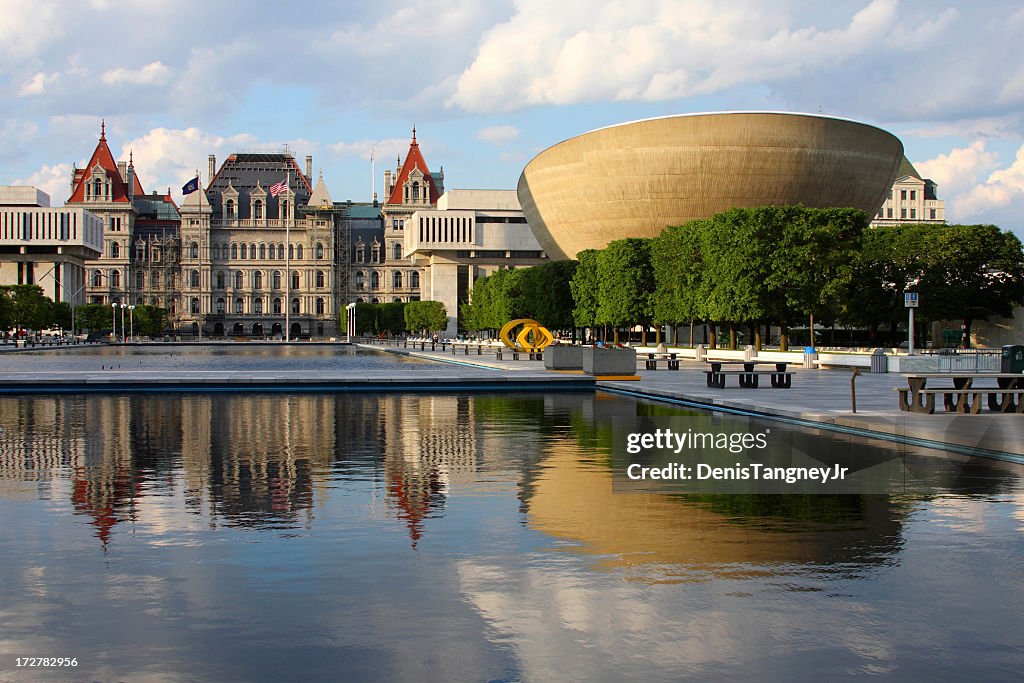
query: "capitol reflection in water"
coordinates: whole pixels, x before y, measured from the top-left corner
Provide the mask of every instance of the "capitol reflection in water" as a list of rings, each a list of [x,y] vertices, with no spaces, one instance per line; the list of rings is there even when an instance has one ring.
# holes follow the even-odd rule
[[[611,418],[671,409],[601,394],[518,395],[208,394],[0,398],[0,512],[7,523],[0,537],[0,680],[33,680],[5,658],[45,653],[81,658],[80,679],[259,680],[360,678],[370,680],[568,680],[672,680],[693,676],[784,678],[882,672],[911,677],[1001,674],[1024,666],[1013,636],[1023,625],[1024,590],[1016,578],[1024,568],[1024,497],[1017,472],[917,453],[939,483],[931,494],[910,496],[701,496],[613,492],[609,453]],[[835,438],[801,433],[801,440]]]

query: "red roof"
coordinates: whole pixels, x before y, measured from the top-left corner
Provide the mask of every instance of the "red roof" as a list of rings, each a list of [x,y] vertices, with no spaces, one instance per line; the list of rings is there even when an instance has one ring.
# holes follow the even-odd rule
[[[430,204],[436,204],[440,195],[416,140],[415,128],[413,128],[412,140],[405,161],[395,182],[394,189],[385,204],[403,204],[403,186],[414,168],[418,168],[424,175],[430,190]]]
[[[111,199],[115,202],[129,203],[127,189],[105,139],[105,127],[101,131],[101,136],[92,156],[84,169],[75,170],[75,185],[68,203],[85,202],[85,184],[83,180],[91,174],[93,168],[98,164],[104,169],[111,182]],[[138,190],[141,194],[141,184],[137,184]]]

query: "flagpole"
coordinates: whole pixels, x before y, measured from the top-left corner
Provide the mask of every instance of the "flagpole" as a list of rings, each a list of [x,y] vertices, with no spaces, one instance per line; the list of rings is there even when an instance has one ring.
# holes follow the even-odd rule
[[[292,246],[290,242],[290,212],[286,212],[286,279],[285,313],[286,317],[285,334],[284,338],[286,342],[290,341],[290,259],[292,250]],[[287,199],[290,184],[290,167],[286,174],[286,180],[285,195]]]
[[[202,219],[201,204],[202,194],[197,201],[199,213],[198,227],[199,235],[198,239],[199,245],[198,265],[199,275],[199,303],[198,320],[199,324],[198,329],[198,338],[201,343],[203,336],[203,316],[202,312],[203,304],[202,279],[203,281],[202,264],[203,243],[202,236]],[[197,191],[202,192],[201,185],[201,175],[197,168],[196,173],[196,177],[199,182]]]

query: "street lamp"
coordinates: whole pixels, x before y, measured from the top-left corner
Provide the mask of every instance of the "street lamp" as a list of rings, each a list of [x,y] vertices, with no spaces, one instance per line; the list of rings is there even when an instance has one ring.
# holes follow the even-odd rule
[[[133,329],[133,312],[136,305],[129,305],[129,321],[130,331],[129,338],[132,339],[134,338]]]
[[[116,342],[116,316],[118,307],[118,303],[112,303],[112,342]]]
[[[122,303],[120,305],[121,311],[122,333],[121,331],[122,337],[122,341],[126,341],[124,333],[125,321],[125,310],[128,304]]]

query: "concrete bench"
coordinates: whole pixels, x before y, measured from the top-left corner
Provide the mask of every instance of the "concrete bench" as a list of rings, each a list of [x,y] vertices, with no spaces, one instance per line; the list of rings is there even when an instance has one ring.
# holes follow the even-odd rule
[[[645,369],[650,370],[657,370],[657,363],[665,360],[668,370],[679,370],[679,360],[676,353],[648,353],[645,362]]]
[[[738,383],[741,388],[758,388],[760,375],[769,375],[772,388],[791,388],[793,372],[745,370],[709,370],[703,371],[706,376],[707,386],[711,388],[725,388],[726,376],[735,375],[738,379]]]

